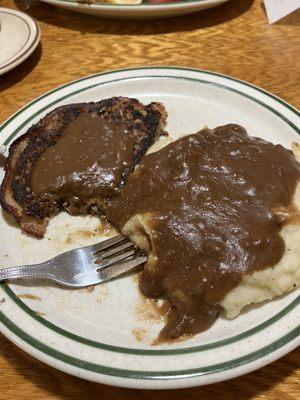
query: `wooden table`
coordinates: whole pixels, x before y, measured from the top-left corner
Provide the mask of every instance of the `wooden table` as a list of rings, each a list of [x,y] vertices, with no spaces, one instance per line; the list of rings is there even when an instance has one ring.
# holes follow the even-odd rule
[[[95,18],[69,12],[38,2],[28,12],[38,21],[42,30],[41,44],[30,58],[14,70],[0,77],[0,123],[28,102],[47,91],[66,82],[92,73],[131,66],[152,65],[174,65],[201,68],[228,74],[263,87],[298,107],[300,106],[299,84],[300,58],[300,13],[298,12],[271,26],[267,22],[261,0],[232,0],[218,8],[183,17],[154,21],[120,21]],[[0,340],[1,355],[0,360],[0,399],[6,400],[13,399],[104,399],[153,399],[162,400],[173,399],[242,399],[295,400],[300,398],[300,351],[295,351],[269,366],[243,377],[226,382],[205,387],[174,391],[140,391],[123,389],[87,382],[55,370],[34,359],[17,348],[1,335]],[[1,0],[1,6],[15,8],[19,1]]]

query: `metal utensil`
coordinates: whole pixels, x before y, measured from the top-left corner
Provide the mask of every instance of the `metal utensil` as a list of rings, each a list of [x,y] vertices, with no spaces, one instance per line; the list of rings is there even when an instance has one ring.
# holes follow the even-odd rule
[[[94,245],[89,246],[68,251],[59,255],[48,261],[39,264],[18,266],[10,268],[5,268],[0,270],[0,281],[10,279],[41,279],[50,280],[64,286],[75,288],[89,286],[108,281],[125,273],[146,262],[147,258],[145,255],[140,255],[134,247],[133,243],[122,235],[119,235]]]

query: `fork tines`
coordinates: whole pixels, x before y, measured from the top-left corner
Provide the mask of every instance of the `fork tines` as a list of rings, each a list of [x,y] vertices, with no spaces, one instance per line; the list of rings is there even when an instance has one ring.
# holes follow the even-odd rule
[[[129,240],[122,235],[117,236],[93,247],[97,249],[93,253],[94,256],[97,257],[94,262],[97,265],[99,265],[99,270],[104,268],[112,265],[118,263],[131,260],[133,257],[137,256],[135,246],[134,248],[134,243]]]
[[[110,239],[105,240],[92,246],[94,255],[98,252],[114,245],[123,241],[128,241],[128,240],[124,235],[120,234],[116,236],[115,236]]]

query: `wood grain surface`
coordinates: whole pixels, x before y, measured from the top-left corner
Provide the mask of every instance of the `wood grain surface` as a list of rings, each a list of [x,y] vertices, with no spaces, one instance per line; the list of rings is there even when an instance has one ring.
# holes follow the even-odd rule
[[[108,20],[77,14],[37,2],[29,9],[29,14],[37,20],[42,30],[41,44],[30,58],[17,68],[0,77],[0,123],[28,102],[63,83],[93,73],[132,66],[153,65],[174,65],[200,68],[231,75],[258,85],[285,99],[296,107],[300,107],[300,56],[300,13],[296,12],[274,25],[268,25],[261,0],[232,0],[219,7],[189,16],[153,21]],[[299,349],[267,367],[245,376],[226,382],[205,387],[172,391],[142,391],[116,388],[88,382],[67,375],[43,364],[20,350],[1,335],[0,340],[0,400],[23,399],[78,399],[82,400],[93,399],[148,399],[165,400],[188,399],[295,400],[300,398],[300,354]],[[22,1],[0,0],[0,7],[22,8]]]

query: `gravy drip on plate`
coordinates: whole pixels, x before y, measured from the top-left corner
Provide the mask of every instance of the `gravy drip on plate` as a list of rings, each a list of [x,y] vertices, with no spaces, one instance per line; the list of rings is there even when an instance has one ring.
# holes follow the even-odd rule
[[[31,183],[31,189],[36,196],[45,193],[57,196],[75,196],[80,199],[92,198],[96,196],[104,197],[112,195],[121,182],[123,171],[131,166],[133,158],[136,139],[133,134],[128,134],[125,124],[115,125],[98,116],[97,113],[85,113],[68,124],[61,138],[55,145],[48,147],[39,159],[32,174]]]
[[[282,258],[285,248],[284,242],[279,234],[283,224],[282,211],[291,205],[296,186],[300,176],[300,167],[292,153],[280,145],[275,145],[258,138],[249,137],[245,129],[237,125],[226,125],[213,130],[205,129],[198,133],[181,138],[159,151],[145,156],[136,171],[129,177],[122,193],[108,206],[108,218],[121,229],[134,214],[142,214],[147,218],[148,234],[151,245],[151,254],[143,272],[140,283],[141,290],[146,296],[154,298],[167,298],[172,305],[167,324],[161,333],[160,338],[166,340],[185,334],[194,334],[209,328],[216,318],[225,295],[240,282],[243,275],[275,265]]]

